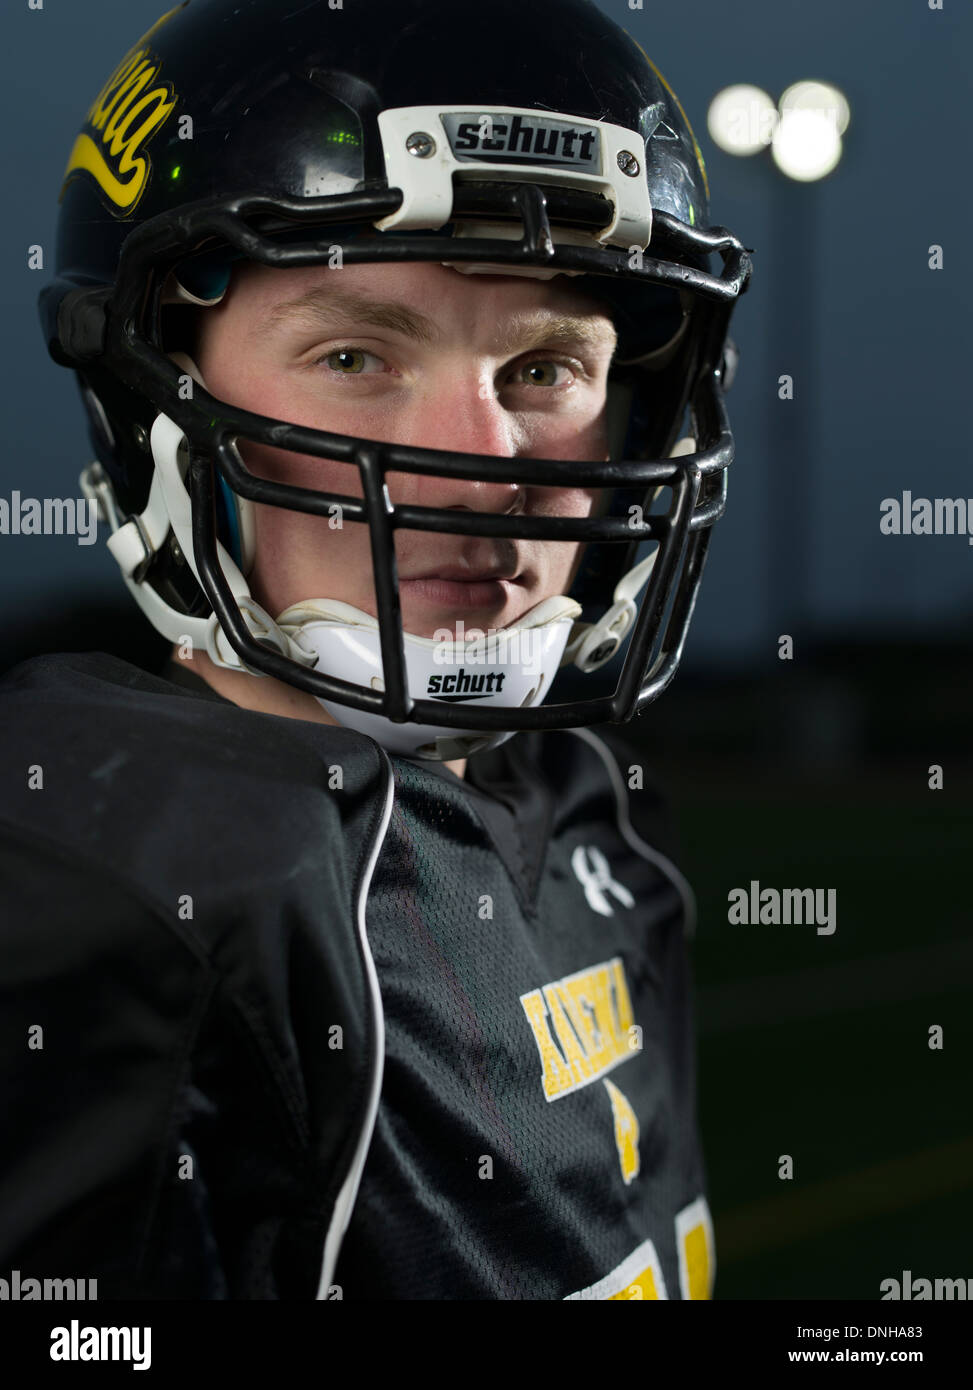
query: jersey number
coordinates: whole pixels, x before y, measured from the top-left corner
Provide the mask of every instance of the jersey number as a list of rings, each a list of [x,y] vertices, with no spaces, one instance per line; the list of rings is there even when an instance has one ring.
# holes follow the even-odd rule
[[[715,1274],[715,1249],[712,1223],[706,1198],[701,1196],[675,1215],[676,1246],[678,1255],[680,1291],[683,1299],[705,1300],[711,1298]],[[569,1295],[569,1299],[619,1300],[664,1299],[668,1297],[660,1262],[653,1242],[647,1239],[615,1269],[595,1284]]]

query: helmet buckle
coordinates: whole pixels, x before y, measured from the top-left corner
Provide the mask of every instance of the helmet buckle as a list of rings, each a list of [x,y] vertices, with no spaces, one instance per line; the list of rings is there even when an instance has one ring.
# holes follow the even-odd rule
[[[597,623],[593,624],[579,645],[573,662],[579,669],[587,673],[598,669],[615,655],[636,614],[636,604],[630,599],[622,599],[611,606]]]

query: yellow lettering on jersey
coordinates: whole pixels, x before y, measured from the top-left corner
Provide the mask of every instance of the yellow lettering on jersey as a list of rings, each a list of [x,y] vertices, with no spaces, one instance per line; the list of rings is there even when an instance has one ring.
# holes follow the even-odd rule
[[[681,1294],[684,1299],[707,1300],[711,1298],[715,1277],[715,1245],[712,1221],[706,1198],[701,1196],[678,1213],[675,1220]]]
[[[546,1100],[552,1101],[599,1078],[641,1050],[631,1046],[632,1006],[621,958],[614,958],[521,995],[520,1001],[532,1031],[542,1063],[542,1086]]]
[[[651,1240],[646,1240],[611,1272],[596,1283],[567,1296],[565,1300],[666,1300],[668,1296],[661,1267],[655,1247]]]
[[[562,981],[560,993],[566,1010],[598,1075],[619,1056],[618,1040],[611,1011],[607,968],[599,968]]]
[[[659,1300],[659,1295],[656,1289],[654,1272],[650,1266],[639,1273],[625,1289],[609,1296],[611,1300],[639,1301],[644,1300]]]
[[[161,65],[144,47],[129,54],[111,76],[89,110],[84,126],[72,149],[65,172],[65,181],[80,170],[89,173],[116,208],[127,214],[135,207],[148,181],[150,160],[142,148],[171,114],[178,100],[169,84],[156,81]]]
[[[614,983],[617,1023],[617,1037],[624,1048],[628,1049],[628,1034],[634,1023],[632,1007],[622,962],[620,958],[614,958],[610,963]]]
[[[563,1055],[574,1076],[575,1086],[580,1086],[594,1078],[593,1066],[586,1056],[565,1012],[556,984],[544,985],[543,992]]]
[[[638,1145],[640,1130],[635,1112],[627,1099],[617,1086],[606,1078],[603,1083],[608,1093],[611,1103],[614,1122],[614,1134],[623,1180],[627,1186],[638,1174],[640,1169],[640,1159]]]
[[[574,1084],[571,1073],[557,1049],[550,1033],[547,1012],[539,988],[521,996],[520,1000],[530,1025],[540,1054],[542,1066],[542,1081],[545,1097],[549,1101],[574,1088]]]

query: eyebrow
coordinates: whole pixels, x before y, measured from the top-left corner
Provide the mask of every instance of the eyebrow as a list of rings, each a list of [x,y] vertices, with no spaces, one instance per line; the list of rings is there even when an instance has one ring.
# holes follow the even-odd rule
[[[434,345],[442,340],[441,330],[430,318],[410,306],[394,301],[380,301],[352,291],[318,286],[295,299],[278,303],[255,331],[262,335],[290,324],[315,328],[344,321],[388,329],[422,345]],[[614,328],[592,316],[568,315],[552,311],[536,310],[507,319],[494,342],[495,350],[501,355],[542,346],[615,346],[617,338]]]

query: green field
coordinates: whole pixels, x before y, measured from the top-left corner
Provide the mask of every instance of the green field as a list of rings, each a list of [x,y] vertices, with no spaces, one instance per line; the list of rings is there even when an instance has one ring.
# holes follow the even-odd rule
[[[717,1298],[880,1298],[880,1280],[892,1277],[973,1278],[968,1238],[973,1230],[973,1117],[970,1104],[971,1031],[973,810],[964,790],[928,791],[924,768],[813,780],[745,765],[680,777],[679,758],[660,759],[683,844],[683,865],[698,896],[699,925],[692,953],[697,992],[699,1110],[717,1242]],[[755,879],[770,887],[834,887],[837,891],[837,931],[819,937],[813,925],[734,925],[727,922],[727,893]],[[778,1178],[778,1157],[792,1155],[794,1178]],[[928,1048],[930,1026],[944,1029],[942,1051]]]

